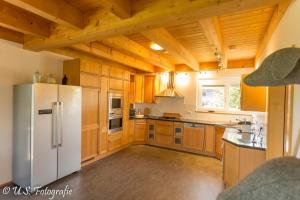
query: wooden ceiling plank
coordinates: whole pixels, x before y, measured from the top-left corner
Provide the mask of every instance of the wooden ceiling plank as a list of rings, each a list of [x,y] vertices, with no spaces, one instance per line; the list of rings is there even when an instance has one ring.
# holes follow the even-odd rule
[[[272,17],[268,27],[260,43],[260,45],[257,50],[257,52],[255,58],[255,62],[257,62],[261,57],[271,38],[273,33],[276,29],[278,25],[285,13],[289,6],[293,0],[281,0],[281,2],[279,3],[275,9]]]
[[[58,24],[69,26],[75,28],[83,28],[84,24],[83,23],[83,14],[80,10],[73,6],[67,3],[63,0],[3,0],[6,1],[6,2],[23,9],[42,17]]]
[[[14,31],[4,28],[0,27],[0,39],[2,39],[18,43],[23,44],[24,40],[24,35],[21,33]]]
[[[117,51],[98,42],[93,42],[89,44],[80,44],[72,45],[71,48],[84,52],[88,53],[92,55],[114,61],[121,64],[137,69],[144,71],[150,72],[154,72],[154,66],[145,62],[122,53]]]
[[[106,39],[102,41],[103,43],[120,51],[128,53],[134,56],[138,56],[142,58],[148,62],[152,64],[160,67],[168,71],[174,71],[175,69],[174,65],[168,60],[164,57],[148,49],[124,36],[120,36],[118,37],[114,37]]]
[[[224,42],[223,35],[222,35],[218,17],[212,17],[214,18],[209,18],[203,19],[199,21],[202,28],[210,45],[213,52],[215,53],[219,53],[221,56],[221,60],[222,68],[227,68],[227,53],[224,46]]]
[[[177,58],[180,59],[186,64],[194,70],[197,71],[199,70],[199,65],[197,60],[181,43],[177,40],[164,28],[160,28],[156,29],[150,30],[141,33],[152,41],[158,44],[165,49],[168,53]]]
[[[26,34],[28,34],[40,37],[46,37],[50,36],[50,23],[42,18],[17,7],[16,7],[5,2],[0,1],[0,26],[19,32]]]
[[[83,30],[65,30],[56,32],[49,38],[42,40],[37,38],[28,40],[25,41],[25,48],[37,51],[52,48],[57,48],[67,46],[78,43],[100,40],[110,37],[130,34],[176,24],[190,21],[200,19],[221,15],[244,10],[251,9],[268,5],[276,5],[281,0],[245,0],[241,1],[231,0],[226,0],[222,1],[216,0],[196,0],[192,1],[180,0],[157,1],[159,2],[163,2],[159,9],[150,7],[137,13],[131,17],[120,21],[118,19],[114,24],[112,20],[110,23],[103,23],[91,25],[87,25]]]

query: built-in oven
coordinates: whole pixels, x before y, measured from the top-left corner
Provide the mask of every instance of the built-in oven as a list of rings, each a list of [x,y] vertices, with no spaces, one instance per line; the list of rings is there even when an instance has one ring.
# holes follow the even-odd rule
[[[121,131],[123,128],[123,94],[118,92],[109,92],[108,95],[108,103],[109,109],[108,107],[109,114],[108,112],[109,118],[109,133],[118,132],[116,131]]]

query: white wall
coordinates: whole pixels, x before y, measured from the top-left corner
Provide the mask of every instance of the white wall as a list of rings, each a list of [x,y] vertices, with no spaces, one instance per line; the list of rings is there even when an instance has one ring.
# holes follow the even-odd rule
[[[184,99],[166,98],[158,98],[158,102],[155,104],[137,104],[136,108],[143,110],[146,106],[151,109],[151,115],[161,115],[165,112],[177,112],[181,114],[185,118],[197,119],[206,121],[210,121],[227,122],[231,121],[235,122],[237,118],[241,119],[241,120],[245,118],[252,121],[252,116],[255,112],[249,112],[245,115],[225,114],[202,113],[196,112],[197,88],[197,81],[199,78],[199,73],[195,72],[190,72],[185,80],[180,79],[176,79],[176,87],[180,93],[184,95]],[[212,73],[207,71],[205,77],[208,78],[215,78],[219,77],[224,78],[238,77],[242,74],[246,74],[252,72],[252,69],[234,69],[230,70],[222,71]],[[255,113],[259,120],[265,122],[265,113]],[[203,71],[201,77],[202,77],[204,72]],[[164,89],[164,86],[160,89]]]
[[[282,48],[291,47],[292,45],[296,45],[296,47],[300,48],[300,28],[299,24],[300,14],[300,0],[294,0],[286,12],[275,32],[274,32],[270,41],[261,59],[258,63],[259,64],[265,57],[273,52]],[[295,156],[298,152],[298,157],[300,157],[300,87],[299,85],[295,87],[294,96],[294,103],[293,132],[293,136],[292,141],[293,139],[292,148]]]
[[[43,77],[43,81],[45,81],[48,74],[51,73],[59,80],[61,80],[62,74],[62,70],[63,60],[67,58],[53,54],[44,52],[38,53],[25,50],[22,49],[21,45],[6,41],[0,39],[0,185],[7,182],[11,181],[12,173],[12,129],[13,109],[12,105],[13,99],[13,95],[12,86],[15,84],[28,83],[32,81],[32,74],[37,70],[39,70]]]

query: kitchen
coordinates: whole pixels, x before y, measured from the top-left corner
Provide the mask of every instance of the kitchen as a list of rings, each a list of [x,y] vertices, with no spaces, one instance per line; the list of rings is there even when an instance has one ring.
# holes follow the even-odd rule
[[[0,197],[12,199],[19,198],[12,192],[4,193],[4,188],[13,191],[14,186],[30,187],[31,194],[49,187],[53,190],[69,187],[74,191],[68,198],[133,199],[220,199],[236,190],[276,158],[288,159],[292,155],[297,163],[299,156],[299,94],[298,79],[289,74],[297,74],[298,52],[300,30],[297,25],[300,6],[299,0],[241,1],[175,1],[115,1],[107,2],[84,0],[42,3],[28,0],[0,1],[1,12],[0,25],[0,88],[1,109],[0,124],[1,141]],[[295,192],[293,198],[297,199],[299,193]],[[268,179],[258,179],[256,184]],[[285,195],[283,188],[279,193]]]

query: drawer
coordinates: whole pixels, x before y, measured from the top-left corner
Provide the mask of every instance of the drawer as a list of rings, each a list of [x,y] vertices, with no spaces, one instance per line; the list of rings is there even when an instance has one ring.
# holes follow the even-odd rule
[[[100,78],[96,75],[89,74],[85,73],[81,73],[80,76],[80,84],[81,86],[94,87],[99,88],[100,86],[99,81],[100,83]]]
[[[110,78],[109,83],[109,89],[112,90],[119,90],[123,91],[123,80],[115,79]]]
[[[158,134],[156,133],[155,137],[155,141],[157,144],[166,145],[172,145],[173,143],[173,136]]]

